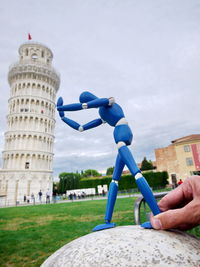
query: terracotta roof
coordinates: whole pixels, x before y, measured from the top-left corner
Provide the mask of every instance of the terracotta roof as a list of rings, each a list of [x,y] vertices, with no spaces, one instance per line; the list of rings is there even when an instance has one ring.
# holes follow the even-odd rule
[[[200,134],[195,134],[191,135],[179,138],[172,141],[170,141],[174,144],[175,142],[176,144],[179,143],[193,141],[200,140]]]

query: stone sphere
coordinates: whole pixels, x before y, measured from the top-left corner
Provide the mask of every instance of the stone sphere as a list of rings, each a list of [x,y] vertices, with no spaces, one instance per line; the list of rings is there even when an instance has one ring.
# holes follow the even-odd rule
[[[66,266],[79,267],[109,267],[113,266],[117,267],[148,266],[160,266],[162,267],[171,265],[172,267],[181,266],[187,267],[200,266],[200,239],[180,231],[159,231],[151,229],[144,229],[139,226],[122,226],[101,231],[91,233],[75,240],[65,245],[49,257],[41,266],[44,267],[62,267]]]

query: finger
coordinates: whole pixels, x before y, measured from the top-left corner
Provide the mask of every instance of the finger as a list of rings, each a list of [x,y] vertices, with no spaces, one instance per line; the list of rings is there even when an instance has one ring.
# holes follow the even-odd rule
[[[177,229],[184,231],[192,229],[197,226],[199,226],[199,224],[197,223],[185,223],[178,225],[176,228]],[[152,227],[155,229],[157,228],[153,227],[152,223],[150,221],[149,223],[151,226]],[[169,229],[174,229],[172,228],[176,229],[174,228],[176,227],[172,227]],[[152,221],[152,218],[149,220]],[[153,218],[153,213],[152,216]],[[155,226],[155,224],[153,225]],[[161,226],[161,223],[160,224]],[[162,226],[161,227],[162,229]]]
[[[190,184],[187,182],[185,182],[171,192],[170,192],[160,200],[158,204],[161,210],[164,211],[174,208],[180,207],[179,206],[182,202],[186,203],[191,200],[192,200],[192,194],[190,194]]]
[[[176,229],[183,230],[184,231],[189,230],[199,225],[197,224],[182,224]]]
[[[196,205],[193,201],[187,205],[183,208],[179,209],[169,210],[165,212],[159,214],[155,216],[150,218],[151,222],[152,225],[154,229],[167,229],[184,227],[185,229],[191,225],[198,225],[199,223],[200,215],[199,208],[196,213]],[[198,215],[197,213],[198,211],[199,213]]]
[[[188,229],[193,225],[195,226],[200,224],[200,203],[198,199],[192,201],[183,208],[179,209],[169,210],[165,212],[159,214],[154,217],[151,217],[151,221],[152,225],[155,229],[164,229],[177,228],[181,228]]]

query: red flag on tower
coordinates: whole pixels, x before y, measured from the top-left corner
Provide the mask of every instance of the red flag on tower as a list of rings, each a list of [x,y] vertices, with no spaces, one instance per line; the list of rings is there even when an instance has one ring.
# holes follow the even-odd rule
[[[28,34],[28,40],[32,40],[32,38],[29,32]]]

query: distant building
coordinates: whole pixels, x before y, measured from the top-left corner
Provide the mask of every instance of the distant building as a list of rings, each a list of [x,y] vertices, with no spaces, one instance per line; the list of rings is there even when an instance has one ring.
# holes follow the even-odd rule
[[[167,171],[169,175],[169,183],[175,183],[180,179],[184,179],[194,174],[200,174],[200,134],[194,134],[188,136],[177,139],[172,141],[172,144],[166,147],[162,148],[155,149],[156,163],[157,167],[157,171]]]
[[[10,97],[8,101],[7,130],[5,133],[5,147],[3,153],[3,166],[0,172],[0,204],[5,205],[12,205],[25,199],[33,195],[37,199],[40,189],[45,197],[47,190],[52,191],[52,182],[53,178],[52,173],[54,136],[55,118],[55,103],[56,93],[59,87],[60,81],[59,76],[51,65],[53,57],[52,51],[46,46],[35,42],[30,41],[21,45],[19,49],[19,61],[11,66],[9,70],[8,77],[10,88]]]

